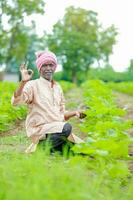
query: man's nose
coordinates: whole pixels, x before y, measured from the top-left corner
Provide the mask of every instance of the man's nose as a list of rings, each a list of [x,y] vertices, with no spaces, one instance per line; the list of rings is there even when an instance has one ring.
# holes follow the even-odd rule
[[[49,71],[51,68],[51,67],[48,63],[47,68]]]

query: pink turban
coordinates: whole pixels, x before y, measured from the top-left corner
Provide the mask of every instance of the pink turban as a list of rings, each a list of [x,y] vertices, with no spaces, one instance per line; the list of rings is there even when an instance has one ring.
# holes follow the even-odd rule
[[[55,54],[49,51],[39,51],[41,52],[37,52],[35,53],[37,58],[36,60],[36,64],[39,71],[40,71],[41,68],[43,64],[47,63],[48,62],[52,62],[54,65],[56,70],[57,64],[57,59]]]

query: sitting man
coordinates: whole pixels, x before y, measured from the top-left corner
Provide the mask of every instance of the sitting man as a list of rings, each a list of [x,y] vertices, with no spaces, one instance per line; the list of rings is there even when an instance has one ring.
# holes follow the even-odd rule
[[[14,93],[11,100],[12,105],[27,104],[28,108],[28,114],[26,120],[26,130],[27,136],[31,139],[32,143],[30,145],[25,151],[26,153],[30,153],[35,151],[38,144],[40,140],[44,140],[49,138],[52,144],[52,148],[56,149],[60,149],[67,139],[73,143],[78,143],[85,142],[72,133],[72,128],[71,124],[65,121],[74,116],[80,117],[81,111],[73,111],[71,112],[65,111],[65,101],[62,89],[58,83],[53,80],[53,74],[57,66],[57,59],[54,53],[46,51],[36,53],[37,58],[36,59],[36,63],[40,76],[41,77],[35,80],[30,80],[34,72],[30,69],[27,70],[27,66],[24,64],[20,66],[20,70],[22,79],[18,88]]]

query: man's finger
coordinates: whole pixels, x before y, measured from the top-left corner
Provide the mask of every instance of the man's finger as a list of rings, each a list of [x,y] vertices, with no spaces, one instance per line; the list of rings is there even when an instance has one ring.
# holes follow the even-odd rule
[[[28,61],[26,61],[25,64],[25,69],[27,69],[28,65]]]
[[[34,72],[32,71],[34,70],[28,69],[28,73],[29,75],[33,75]]]
[[[25,69],[24,64],[21,64],[20,66],[20,70],[21,70]]]

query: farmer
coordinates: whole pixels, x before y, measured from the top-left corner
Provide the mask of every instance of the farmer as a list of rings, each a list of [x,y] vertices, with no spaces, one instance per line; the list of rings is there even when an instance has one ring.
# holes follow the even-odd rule
[[[24,63],[20,66],[20,70],[22,79],[18,88],[14,93],[11,100],[12,105],[27,104],[28,108],[28,114],[26,120],[26,130],[27,136],[31,139],[31,143],[29,147],[24,151],[27,153],[31,153],[35,151],[38,143],[43,140],[48,139],[50,140],[53,149],[61,150],[62,146],[69,140],[73,143],[78,143],[85,142],[72,133],[72,128],[71,124],[66,122],[69,118],[76,116],[80,118],[81,111],[73,111],[71,112],[65,111],[65,101],[63,93],[61,87],[58,83],[53,80],[53,75],[56,69],[57,65],[57,59],[54,53],[48,51],[36,52],[36,65],[40,74],[40,78],[33,80],[29,80],[32,78],[33,72],[31,69],[27,69],[27,67]]]

